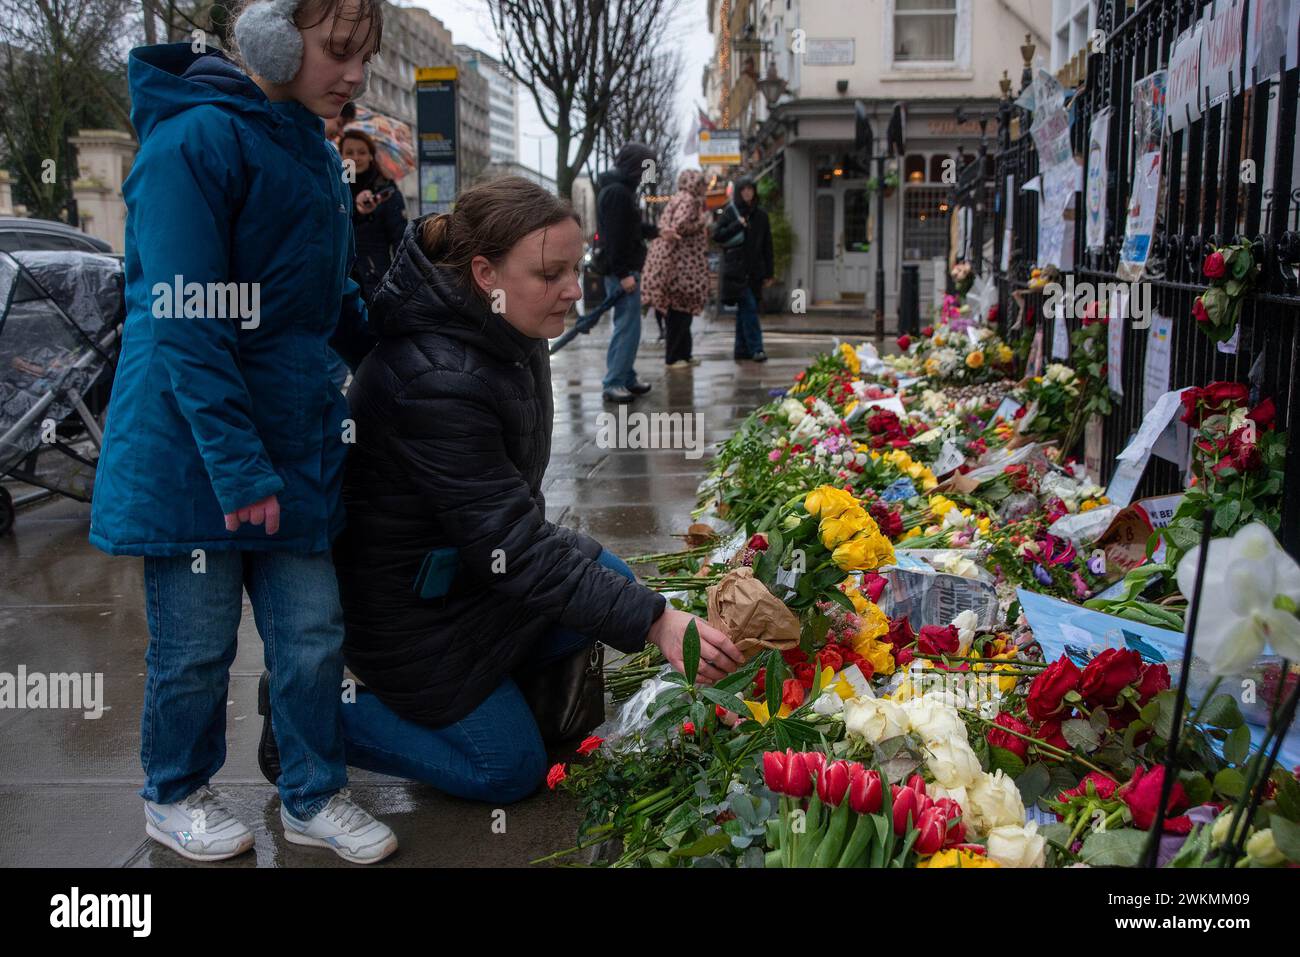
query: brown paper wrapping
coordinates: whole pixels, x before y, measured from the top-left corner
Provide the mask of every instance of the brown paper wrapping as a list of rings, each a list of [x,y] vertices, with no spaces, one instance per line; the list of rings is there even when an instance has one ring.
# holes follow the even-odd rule
[[[747,660],[765,649],[788,650],[799,645],[801,630],[798,617],[778,599],[769,592],[762,582],[754,578],[752,568],[744,565],[729,572],[715,585],[707,589],[709,624],[725,632]]]

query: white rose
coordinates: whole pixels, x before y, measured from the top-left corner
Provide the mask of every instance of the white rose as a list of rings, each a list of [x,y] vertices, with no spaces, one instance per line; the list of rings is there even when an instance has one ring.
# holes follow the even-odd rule
[[[847,700],[844,704],[845,725],[848,733],[864,739],[872,744],[906,733],[908,726],[907,716],[899,706],[893,702],[882,699],[858,697]]]
[[[960,786],[949,788],[937,783],[932,783],[927,786],[927,795],[935,799],[947,798],[957,803],[963,810],[963,816],[969,801],[968,792],[966,786]]]
[[[795,426],[791,433],[791,437],[796,440],[803,439],[809,439],[818,434],[818,425],[814,417],[810,415],[805,415]]]
[[[1008,825],[996,827],[989,831],[987,842],[987,854],[990,859],[1005,867],[1030,868],[1044,867],[1046,840],[1037,833],[1037,824],[1031,821],[1026,825]]]
[[[926,763],[937,782],[946,788],[968,787],[975,783],[983,774],[979,761],[963,736],[933,743],[928,745]]]
[[[968,609],[962,612],[950,623],[959,630],[959,646],[958,655],[964,656],[968,654],[972,643],[976,635],[978,627],[978,617],[973,611]]]
[[[968,789],[971,805],[966,809],[969,813],[966,819],[975,829],[977,833],[988,833],[998,827],[1023,825],[1025,821],[1025,810],[1018,790],[1012,780],[1000,769],[993,774],[983,774]]]
[[[926,744],[959,740],[964,743],[967,738],[965,725],[951,703],[941,700],[938,695],[933,693],[909,699],[901,706],[908,727],[919,735]]]

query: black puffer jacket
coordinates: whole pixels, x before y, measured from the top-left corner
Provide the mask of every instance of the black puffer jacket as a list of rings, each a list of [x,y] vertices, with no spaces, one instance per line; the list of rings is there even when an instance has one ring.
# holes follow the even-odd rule
[[[741,190],[745,185],[754,186],[753,180],[741,179],[734,184],[733,199],[718,214],[713,234],[714,241],[723,245],[722,278],[721,298],[724,304],[730,305],[739,301],[746,286],[752,291],[756,301],[761,303],[763,281],[774,276],[774,260],[771,230],[767,213],[759,206],[757,196],[752,204],[745,204],[741,198]],[[727,247],[726,243],[743,230],[744,244]]]
[[[597,233],[604,253],[598,265],[606,274],[621,279],[642,269],[646,256],[646,241],[658,237],[657,226],[643,221],[637,199],[637,190],[644,172],[643,162],[656,160],[654,151],[644,144],[630,143],[620,149],[613,167],[600,175],[597,180]]]
[[[456,721],[478,706],[518,665],[539,637],[558,624],[622,650],[637,651],[666,605],[664,597],[598,564],[599,542],[546,521],[541,485],[550,454],[553,405],[547,342],[524,336],[428,260],[416,240],[419,220],[409,224],[391,268],[370,309],[381,339],[358,369],[348,394],[356,440],[348,457],[343,490],[349,524],[334,548],[346,625],[345,659],[358,678],[401,716],[434,727]],[[459,562],[449,593],[423,600],[412,589],[425,553],[444,546],[459,549]]]

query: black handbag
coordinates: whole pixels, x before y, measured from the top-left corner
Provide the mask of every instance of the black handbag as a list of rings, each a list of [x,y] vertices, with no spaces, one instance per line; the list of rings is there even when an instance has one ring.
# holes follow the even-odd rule
[[[603,665],[604,661],[604,646],[598,642],[568,656],[516,674],[515,679],[536,720],[544,742],[549,746],[575,741],[586,736],[605,720]]]

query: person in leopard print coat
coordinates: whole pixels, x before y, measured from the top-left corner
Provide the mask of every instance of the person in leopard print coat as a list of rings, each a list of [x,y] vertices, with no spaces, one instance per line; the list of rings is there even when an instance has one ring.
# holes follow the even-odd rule
[[[650,243],[642,279],[642,299],[645,304],[655,309],[665,328],[665,362],[669,367],[682,368],[692,365],[691,342],[692,315],[702,312],[708,295],[709,279],[706,254],[711,217],[705,206],[706,180],[699,170],[684,170],[678,177],[677,190],[668,201],[658,222],[659,236]]]

